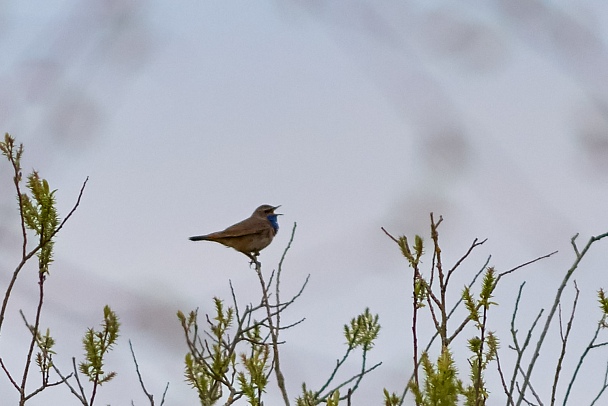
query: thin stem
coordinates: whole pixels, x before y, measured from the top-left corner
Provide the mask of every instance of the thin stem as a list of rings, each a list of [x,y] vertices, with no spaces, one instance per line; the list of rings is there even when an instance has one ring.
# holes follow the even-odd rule
[[[590,405],[591,406],[595,405],[596,403],[600,398],[608,387],[608,363],[604,374],[604,378],[602,387],[599,392]]]
[[[363,370],[358,374],[353,376],[347,380],[343,382],[337,386],[332,390],[328,392],[330,394],[339,389],[347,385],[353,381],[356,380],[361,380],[361,377],[370,372],[374,370],[382,364],[381,361],[373,366],[367,369]],[[319,400],[324,401],[328,400],[327,399],[327,396]],[[340,398],[343,399],[345,398]]]
[[[608,232],[590,238],[583,250],[579,252],[575,243],[576,235],[570,240],[575,249],[576,257],[573,264],[564,277],[561,284],[557,290],[553,305],[547,317],[544,327],[538,340],[536,347],[529,365],[524,377],[519,398],[515,405],[519,406],[522,402],[537,360],[540,354],[540,350],[543,344],[553,318],[555,314],[563,292],[568,282],[592,244],[608,236]]]
[[[414,370],[413,374],[416,387],[420,386],[419,385],[419,369],[418,348],[417,325],[417,317],[419,308],[418,303],[420,299],[416,297],[416,293],[414,293],[413,302],[412,328],[413,350]],[[416,273],[414,273],[413,280],[413,291],[416,292],[417,288],[416,289],[417,278]]]
[[[571,378],[567,388],[563,403],[564,406],[566,405],[573,385],[576,379],[584,361],[589,353],[593,348],[597,348],[597,345],[595,343],[603,324],[603,320],[598,323],[595,332],[591,340],[585,349],[578,362],[574,372]]]
[[[319,395],[324,392],[331,383],[335,377],[337,372],[346,360],[350,354],[353,348],[349,346],[346,352],[342,358],[342,359],[336,361],[336,365],[333,370],[329,377],[325,383],[315,394]],[[330,395],[333,391],[332,389],[332,391],[328,391],[328,394],[321,397],[323,398]]]
[[[478,357],[477,374],[476,379],[474,384],[475,394],[475,405],[479,406],[483,404],[481,393],[482,385],[482,379],[483,357],[483,353],[485,338],[485,331],[487,319],[487,306],[483,305],[483,313],[481,326],[480,331],[480,345],[478,353]]]
[[[32,358],[34,348],[39,330],[40,320],[44,298],[44,291],[45,273],[39,270],[39,297],[34,324],[31,329],[32,337],[29,346],[22,378],[20,393],[20,405],[24,405],[27,399],[26,394],[26,385]],[[43,238],[41,234],[41,239]]]
[[[513,404],[513,395],[517,381],[518,371],[523,371],[521,367],[521,362],[524,353],[530,342],[534,330],[545,309],[541,309],[535,319],[527,333],[523,346],[520,347],[517,335],[518,330],[515,327],[515,321],[518,311],[522,292],[525,282],[520,285],[514,311],[511,320],[511,326],[510,330],[513,339],[514,347],[510,347],[515,350],[517,354],[517,358],[515,364],[510,384],[510,388],[507,394],[511,404]]]
[[[294,222],[290,238],[286,247],[282,255],[278,265],[278,269],[276,274],[275,295],[275,299],[278,307],[280,303],[280,277],[282,273],[282,265],[294,239],[295,233],[298,223]],[[276,315],[276,324],[277,336],[280,329],[281,316],[281,312],[277,310]],[[283,394],[285,400],[286,393]]]
[[[564,333],[563,329],[561,311],[561,305],[560,308],[559,315],[560,333],[562,344],[561,349],[556,368],[552,390],[551,399],[551,406],[555,405],[555,400],[558,382],[562,367],[562,365],[566,352],[566,348],[569,336],[571,331],[576,309],[579,297],[580,291],[577,285],[575,280],[574,283],[575,291],[576,291],[569,319]]]
[[[279,351],[278,347],[279,343],[278,338],[278,331],[274,325],[271,308],[269,301],[268,290],[262,274],[260,263],[256,263],[256,272],[258,275],[263,294],[263,299],[267,313],[267,320],[272,342],[274,367],[276,379],[284,401],[285,405],[289,406],[290,404],[285,384],[284,376],[280,366]]]
[[[509,405],[513,406],[513,401],[512,396],[509,395],[509,391],[507,387],[506,382],[503,371],[500,361],[500,359],[498,351],[496,353],[497,368],[500,378],[503,389],[503,390],[507,396],[507,405]]]

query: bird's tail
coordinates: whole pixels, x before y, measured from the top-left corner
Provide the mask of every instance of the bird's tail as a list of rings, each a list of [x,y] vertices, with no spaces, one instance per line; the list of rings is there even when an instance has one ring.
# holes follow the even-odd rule
[[[209,240],[208,236],[206,235],[202,235],[200,236],[195,236],[189,237],[189,240],[194,241],[198,241]]]

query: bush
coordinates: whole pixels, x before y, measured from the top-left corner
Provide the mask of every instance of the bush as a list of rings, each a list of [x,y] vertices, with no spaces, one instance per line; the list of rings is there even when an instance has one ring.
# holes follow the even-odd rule
[[[573,387],[588,357],[608,343],[598,338],[608,326],[608,298],[601,288],[597,292],[599,307],[596,327],[587,345],[578,353],[573,371],[564,370],[564,361],[581,290],[572,278],[582,260],[594,244],[607,237],[608,233],[591,237],[581,249],[577,244],[577,235],[570,240],[576,258],[564,275],[547,315],[541,308],[532,324],[522,336],[515,324],[522,302],[524,282],[518,290],[509,330],[512,343],[505,348],[497,334],[488,327],[496,303],[493,299],[502,279],[522,268],[552,256],[554,252],[501,272],[488,265],[490,259],[472,276],[467,286],[454,288],[452,279],[476,248],[487,242],[474,239],[466,252],[451,266],[444,265],[439,240],[439,227],[443,220],[430,215],[430,244],[425,244],[422,237],[394,236],[382,229],[397,246],[411,271],[412,338],[412,364],[403,366],[404,371],[410,369],[414,372],[397,393],[383,388],[384,406],[396,406],[412,401],[417,405],[483,405],[502,401],[509,405],[555,403],[565,375],[567,379],[562,402],[567,405]],[[276,384],[286,406],[294,399],[288,394],[280,358],[281,332],[298,326],[302,320],[285,325],[281,316],[303,294],[310,276],[305,279],[297,293],[287,299],[281,299],[281,279],[284,259],[292,244],[296,229],[295,223],[290,239],[276,270],[265,278],[260,262],[254,262],[260,290],[259,303],[240,306],[232,284],[230,301],[215,297],[213,314],[199,315],[198,309],[176,313],[185,341],[184,378],[197,394],[201,405],[245,403],[260,406],[270,385]],[[86,328],[83,337],[83,355],[81,361],[71,358],[72,370],[68,373],[61,372],[55,363],[54,339],[49,329],[41,328],[40,318],[44,304],[45,282],[50,275],[55,238],[79,207],[88,179],[84,181],[72,208],[62,221],[56,209],[55,190],[34,170],[23,180],[21,162],[24,146],[16,144],[14,138],[6,134],[0,148],[12,171],[21,231],[21,256],[8,280],[0,313],[0,335],[4,326],[13,289],[27,262],[37,261],[38,298],[32,322],[20,311],[24,323],[32,334],[24,345],[25,361],[20,371],[10,370],[0,354],[0,365],[5,377],[16,391],[20,406],[51,388],[65,385],[77,403],[92,406],[101,387],[116,378],[116,373],[107,370],[106,357],[118,342],[120,327],[118,315],[108,306],[104,307],[101,328]],[[320,388],[310,389],[304,382],[301,393],[293,402],[298,406],[352,404],[362,379],[380,366],[380,361],[369,366],[368,357],[381,330],[379,316],[366,309],[343,326],[346,348]],[[539,357],[549,330],[558,321],[561,347],[555,355],[555,366],[543,365],[541,373],[546,376],[549,370],[554,381],[547,401],[533,387]],[[360,356],[360,370],[355,375],[340,381],[337,374],[348,358],[356,355]],[[562,316],[563,291],[573,285],[575,293],[568,318]],[[485,377],[490,373],[498,374],[503,390],[502,394],[490,394]],[[141,388],[152,406],[155,398],[145,386],[133,348],[129,342],[132,357]],[[608,386],[608,371],[593,403],[599,401]],[[454,356],[467,353],[468,365],[458,366]],[[433,330],[431,334],[421,329],[422,320],[431,321]],[[430,251],[430,265],[424,271],[422,265],[426,250]],[[455,290],[460,292],[453,304],[448,299]],[[167,383],[159,404],[164,404],[168,388]],[[39,376],[36,384],[32,384],[35,375]]]

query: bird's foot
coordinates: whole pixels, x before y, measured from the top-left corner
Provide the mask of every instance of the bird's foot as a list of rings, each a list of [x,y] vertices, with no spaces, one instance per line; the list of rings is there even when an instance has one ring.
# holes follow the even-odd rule
[[[261,268],[261,262],[258,261],[256,256],[260,254],[254,253],[252,254],[247,254],[247,255],[251,260],[249,264],[251,268],[251,265],[255,265],[256,270],[257,269]]]

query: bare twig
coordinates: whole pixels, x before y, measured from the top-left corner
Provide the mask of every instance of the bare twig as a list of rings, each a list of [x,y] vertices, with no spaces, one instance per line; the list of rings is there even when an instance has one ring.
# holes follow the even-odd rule
[[[595,405],[596,403],[600,398],[608,387],[608,363],[604,375],[603,383],[602,387],[596,397],[595,397],[590,405],[591,406]]]
[[[18,390],[16,391],[20,391],[20,387],[17,383],[13,378],[5,364],[2,358],[0,358],[0,365],[7,376],[12,385]]]
[[[75,393],[77,392],[73,391],[72,392],[80,399],[84,406],[89,406],[85,392],[83,387],[80,381],[75,357],[72,357],[72,363],[74,374],[75,379],[77,383],[80,392],[80,396]]]
[[[529,364],[522,383],[521,392],[516,405],[519,406],[523,400],[527,388],[534,368],[537,360],[540,354],[540,350],[543,344],[548,331],[566,285],[589,249],[592,245],[594,243],[608,236],[608,232],[599,235],[591,237],[581,252],[579,251],[575,243],[576,235],[570,240],[575,250],[576,257],[573,264],[566,273],[556,293],[553,305],[547,316],[544,327],[537,342],[536,347]]]
[[[38,283],[39,287],[39,294],[37,307],[34,325],[30,329],[32,334],[26,358],[20,389],[20,405],[24,405],[26,400],[26,385],[34,349],[36,343],[37,335],[39,330],[40,320],[44,298],[44,289],[45,275],[43,271],[40,269],[38,273],[39,279]],[[44,379],[43,381],[42,388],[44,388]],[[43,238],[43,234],[41,234],[41,241]]]
[[[596,329],[592,338],[579,359],[576,367],[571,378],[567,388],[566,393],[564,397],[564,405],[565,405],[570,395],[572,387],[585,360],[590,351],[595,348],[608,344],[607,341],[596,345],[596,341],[600,331],[602,329],[604,320],[598,322]],[[603,388],[598,397],[605,390]]]
[[[566,353],[566,348],[568,340],[571,330],[579,297],[580,291],[577,285],[575,280],[574,282],[575,292],[575,296],[572,307],[569,320],[568,321],[565,332],[564,332],[562,324],[561,305],[559,307],[559,315],[560,333],[562,344],[560,354],[558,360],[554,377],[554,381],[552,389],[551,398],[551,405],[553,406],[555,403],[555,399],[559,377],[561,372],[562,366],[563,361]]]
[[[526,398],[524,396],[523,401],[524,402],[530,406],[543,406],[543,404],[541,400],[538,395],[532,387],[530,385],[531,391],[535,397],[538,403],[533,403]],[[517,389],[519,394],[522,394],[521,389],[519,385],[519,383],[517,383]],[[523,369],[521,372],[522,372],[523,375]]]
[[[518,371],[523,371],[521,367],[521,363],[523,355],[529,344],[534,330],[545,309],[541,309],[535,319],[528,331],[522,346],[520,347],[517,337],[518,330],[515,327],[515,321],[518,311],[522,292],[525,282],[523,282],[519,288],[514,310],[511,321],[511,327],[510,329],[513,341],[514,347],[509,347],[517,352],[517,356],[510,384],[510,389],[506,394],[513,404],[513,397],[518,375]],[[518,390],[519,386],[517,386]]]
[[[24,387],[18,387],[18,391],[22,397],[22,403],[24,403],[28,400],[49,387],[56,386],[65,383],[69,385],[67,381],[72,375],[72,373],[65,377],[60,374],[59,375],[61,379],[55,382],[49,382],[49,372],[45,367],[45,370],[41,370],[42,376],[42,383],[38,388],[26,395]],[[25,325],[32,335],[32,342],[36,344],[39,349],[43,350],[39,341],[39,330],[37,325],[31,325],[28,321],[23,311],[19,311]],[[49,356],[48,360],[44,361],[49,368],[52,367],[57,370],[57,369]],[[40,297],[36,322],[39,324],[39,314],[41,307],[42,297]],[[39,275],[41,281],[45,280],[41,272]],[[31,355],[28,356],[31,363]],[[11,377],[8,378],[13,382]],[[40,368],[44,368],[41,364]]]
[[[507,396],[507,405],[513,406],[513,401],[512,396],[509,395],[509,391],[507,387],[502,367],[500,361],[499,353],[497,351],[496,354],[497,367],[501,382],[503,389],[503,390]]]
[[[363,376],[374,370],[382,364],[383,363],[379,362],[371,367],[362,371],[362,372],[353,376],[347,380],[343,382],[334,388],[330,393],[343,387],[355,380],[359,380],[360,381],[362,376]],[[343,398],[340,399],[345,399],[345,397]]]
[[[52,366],[55,371],[60,377],[62,381],[66,384],[74,396],[79,399],[80,402],[85,406],[87,406],[86,400],[83,400],[81,396],[70,383],[68,379],[75,374],[71,373],[66,376],[65,377],[54,363],[53,364]]]
[[[480,242],[479,243],[477,238],[474,239],[474,240],[467,251],[456,263],[452,268],[448,271],[446,281],[446,286],[454,271],[463,263],[475,248],[484,244],[487,240],[487,238]]]
[[[381,230],[392,240],[397,244],[399,245],[400,243],[400,241],[389,233],[384,227],[381,227]]]
[[[278,346],[279,342],[278,338],[279,332],[274,325],[271,307],[268,301],[269,299],[267,287],[262,274],[261,267],[256,265],[256,271],[258,275],[263,294],[263,301],[266,305],[268,327],[271,335],[271,343],[273,351],[273,362],[276,379],[284,401],[286,406],[290,405],[289,397],[287,393],[284,376],[280,367],[279,350]]]
[[[337,372],[346,360],[350,354],[353,348],[352,346],[348,346],[347,350],[343,357],[339,360],[336,360],[336,365],[332,372],[327,380],[316,393],[319,395],[324,392],[333,380]],[[322,399],[330,395],[337,389],[335,388],[329,391],[328,391],[327,395],[320,397]]]
[[[133,348],[131,340],[128,340],[131,353],[135,366],[136,373],[138,377],[139,382],[144,393],[150,402],[150,406],[154,406],[155,404],[153,395],[148,392],[146,388],[142,377],[140,372],[139,367]],[[161,400],[160,406],[164,405],[165,398],[169,385],[168,381]]]
[[[559,251],[554,251],[550,253],[542,256],[541,256],[510,269],[499,274],[497,278],[496,283],[497,283],[500,278],[516,271],[517,270],[532,264],[541,260],[544,259],[548,258],[557,253]]]

